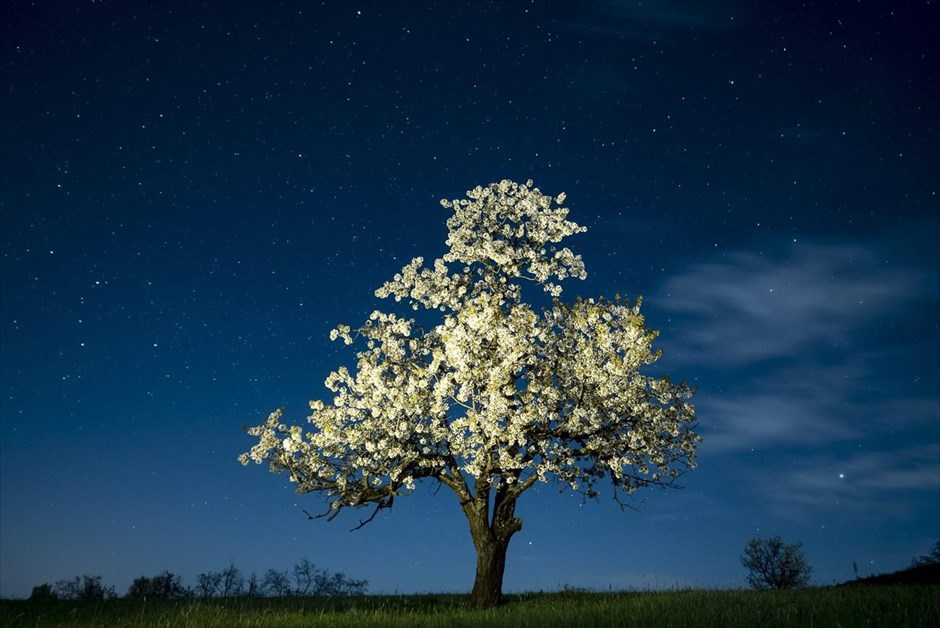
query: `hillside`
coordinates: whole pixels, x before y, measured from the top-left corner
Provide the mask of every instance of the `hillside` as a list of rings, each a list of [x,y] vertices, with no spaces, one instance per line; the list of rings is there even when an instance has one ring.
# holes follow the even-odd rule
[[[883,585],[906,584],[940,584],[940,562],[931,564],[915,566],[902,570],[858,579],[847,582],[840,586],[857,585]]]

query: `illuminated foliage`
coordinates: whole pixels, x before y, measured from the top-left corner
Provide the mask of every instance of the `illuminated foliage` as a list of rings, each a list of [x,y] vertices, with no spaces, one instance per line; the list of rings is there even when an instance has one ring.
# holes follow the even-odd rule
[[[377,310],[358,329],[339,324],[330,338],[363,345],[354,373],[342,367],[325,379],[332,401],[311,401],[310,431],[283,423],[281,410],[274,411],[264,423],[247,431],[259,440],[240,460],[268,463],[271,471],[286,472],[300,493],[321,492],[328,499],[328,520],[347,507],[376,507],[364,524],[426,477],[453,489],[469,522],[479,560],[472,601],[482,607],[500,601],[506,546],[522,522],[513,515],[517,498],[537,482],[557,481],[593,497],[599,480],[610,480],[615,495],[651,485],[667,485],[695,462],[694,408],[688,401],[692,392],[686,385],[639,372],[660,357],[651,345],[658,334],[645,326],[639,303],[620,298],[561,301],[561,280],[587,277],[581,257],[558,243],[587,229],[569,220],[563,194],[552,199],[532,185],[505,181],[469,191],[466,199],[441,202],[453,213],[447,222],[449,251],[429,267],[417,257],[375,293],[426,312],[420,320]],[[539,310],[522,299],[526,285],[542,289],[546,306]],[[433,316],[437,324],[423,323]]]

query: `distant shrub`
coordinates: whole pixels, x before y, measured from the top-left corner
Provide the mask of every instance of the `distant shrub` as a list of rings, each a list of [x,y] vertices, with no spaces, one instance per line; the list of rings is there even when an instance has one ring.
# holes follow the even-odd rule
[[[101,576],[92,576],[84,575],[82,576],[76,576],[70,580],[63,580],[56,582],[54,589],[55,594],[59,599],[80,600],[99,600],[116,598],[117,596],[113,587],[105,587],[101,582]]]
[[[244,595],[246,582],[242,572],[231,562],[228,567],[219,572],[209,572],[198,574],[194,593],[199,597],[206,599],[215,597],[226,598],[240,597]]]
[[[937,541],[927,553],[918,558],[912,560],[912,566],[923,566],[927,565],[940,564],[940,541]]]
[[[264,575],[261,586],[263,591],[268,595],[277,597],[296,596],[315,596],[336,597],[362,595],[366,593],[368,586],[368,581],[351,579],[341,572],[332,573],[325,569],[318,567],[306,557],[295,564],[290,572],[270,569]]]
[[[188,591],[182,584],[181,577],[165,570],[162,574],[150,578],[142,576],[134,579],[125,597],[135,599],[169,599],[187,596]]]
[[[168,571],[152,577],[141,576],[134,579],[123,597],[136,600],[182,598],[191,596],[207,600],[216,598],[275,597],[305,596],[310,597],[340,597],[364,595],[367,591],[369,581],[353,579],[340,572],[333,572],[318,567],[305,557],[293,566],[292,570],[278,571],[270,568],[260,579],[254,572],[247,579],[233,563],[221,571],[210,571],[198,574],[194,585],[191,589],[184,585],[181,576]],[[30,599],[35,600],[99,600],[117,598],[114,587],[105,587],[101,581],[101,576],[82,575],[68,580],[61,580],[52,585],[46,583],[34,587]]]
[[[269,596],[278,597],[286,597],[293,594],[293,588],[287,571],[278,571],[274,569],[268,569],[262,580],[262,591]]]
[[[778,536],[768,539],[750,538],[745,547],[744,554],[741,558],[742,565],[749,570],[747,578],[750,585],[756,589],[791,589],[805,587],[810,581],[811,569],[803,554],[801,543],[787,544]]]
[[[56,594],[51,584],[44,583],[33,588],[29,599],[35,601],[49,601],[58,599]]]
[[[316,567],[309,559],[304,558],[294,565],[293,571],[295,588],[293,594],[304,596],[343,596],[362,595],[367,591],[368,580],[352,580],[340,572],[331,574],[328,570]]]

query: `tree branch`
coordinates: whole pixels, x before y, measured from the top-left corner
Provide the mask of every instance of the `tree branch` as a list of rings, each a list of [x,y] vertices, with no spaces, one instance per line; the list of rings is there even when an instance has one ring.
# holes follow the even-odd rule
[[[390,494],[387,498],[376,502],[376,507],[368,518],[364,520],[360,520],[359,524],[350,530],[350,532],[359,530],[360,529],[372,521],[377,515],[380,510],[393,507],[394,495]]]

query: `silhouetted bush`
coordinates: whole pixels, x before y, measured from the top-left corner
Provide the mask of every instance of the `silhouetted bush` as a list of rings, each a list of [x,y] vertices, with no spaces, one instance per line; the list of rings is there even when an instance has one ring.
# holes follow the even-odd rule
[[[809,583],[811,569],[803,554],[801,543],[787,544],[778,536],[768,539],[751,538],[746,544],[744,554],[741,558],[742,565],[749,570],[747,578],[750,585],[756,589],[790,589],[804,587]]]
[[[285,597],[293,594],[293,588],[287,571],[279,571],[272,569],[268,569],[263,578],[262,583],[262,590],[267,595],[275,597]]]
[[[76,576],[70,580],[63,580],[56,582],[54,589],[56,595],[59,599],[82,600],[99,600],[117,598],[114,587],[106,587],[101,584],[101,576],[92,576],[84,575],[82,576]]]
[[[33,587],[33,588],[29,599],[35,601],[49,601],[58,599],[58,598],[51,584],[46,583]]]
[[[352,579],[340,572],[333,573],[315,566],[309,559],[305,558],[293,565],[292,571],[268,569],[260,580],[253,572],[247,580],[233,563],[221,571],[213,571],[197,574],[195,586],[191,589],[187,588],[179,575],[167,571],[152,577],[141,576],[133,580],[125,595],[126,599],[170,599],[194,596],[202,599],[269,596],[274,597],[302,596],[319,597],[337,597],[363,595],[367,592],[368,581]],[[114,587],[104,587],[99,576],[84,575],[56,582],[54,586],[46,583],[34,587],[30,599],[35,600],[98,600],[116,598]]]
[[[217,596],[220,592],[221,574],[214,572],[206,572],[197,575],[196,580],[195,594],[199,597],[205,599]]]
[[[918,558],[912,560],[912,566],[922,566],[940,564],[940,541],[937,541],[926,554]]]
[[[263,595],[261,584],[253,571],[247,582],[247,588],[245,592],[245,596],[250,597],[258,597]]]
[[[166,570],[164,573],[150,578],[141,576],[135,579],[128,590],[126,597],[137,599],[172,599],[186,596],[188,592],[182,584],[181,577]]]
[[[306,557],[294,565],[293,571],[294,579],[294,589],[293,594],[301,596],[339,596],[362,595],[367,591],[368,580],[354,580],[350,579],[340,572],[332,574],[325,569],[318,568]]]
[[[209,572],[198,574],[195,592],[197,596],[206,599],[214,597],[229,598],[243,596],[245,580],[240,570],[232,562],[228,567],[219,572]]]

